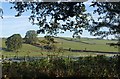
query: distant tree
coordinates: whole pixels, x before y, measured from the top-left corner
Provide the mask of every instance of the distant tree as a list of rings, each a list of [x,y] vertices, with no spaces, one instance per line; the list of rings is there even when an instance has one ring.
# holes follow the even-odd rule
[[[9,50],[15,51],[22,47],[22,38],[20,34],[15,34],[7,38],[7,39],[5,43],[7,47],[8,51]]]
[[[29,30],[28,32],[27,30],[24,40],[25,38],[25,43],[31,44],[35,44],[36,43],[38,38],[37,37],[37,32],[33,30]]]
[[[52,43],[54,43],[54,38],[51,36],[47,36],[43,37],[49,42]]]
[[[46,49],[51,50],[55,50],[56,48],[56,46],[54,44],[54,38],[51,36],[44,36],[45,40],[44,39],[45,43],[44,41],[45,45],[43,47]]]
[[[78,35],[75,37],[78,39],[82,38]]]

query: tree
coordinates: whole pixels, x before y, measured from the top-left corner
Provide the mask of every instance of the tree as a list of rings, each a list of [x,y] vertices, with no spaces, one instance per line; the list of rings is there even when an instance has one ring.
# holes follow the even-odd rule
[[[88,24],[89,26],[89,19],[86,17],[90,16],[90,14],[86,12],[85,6],[83,2],[71,2],[67,3],[59,2],[11,2],[15,5],[10,8],[17,10],[15,11],[19,12],[16,14],[16,17],[21,16],[24,12],[29,10],[31,13],[30,18],[29,16],[29,20],[30,20],[32,24],[38,25],[40,28],[41,29],[36,32],[39,33],[45,33],[53,35],[55,35],[59,33],[63,33],[68,30],[71,32],[75,32],[73,34],[73,36],[77,34],[82,34],[82,28],[85,28]]]
[[[30,18],[29,18],[32,23],[32,24],[36,24],[36,25],[40,26],[40,30],[38,30],[38,33],[44,33],[46,32],[52,34],[56,34],[61,32],[65,32],[67,30],[72,31],[70,32],[74,31],[74,35],[79,33],[82,34],[82,29],[80,28],[86,28],[92,35],[97,36],[97,35],[100,36],[104,37],[110,35],[120,34],[120,2],[94,2],[90,5],[96,8],[93,13],[97,13],[101,16],[97,19],[100,21],[95,21],[97,20],[90,18],[91,19],[87,18],[91,16],[88,12],[87,14],[85,7],[84,2],[72,2],[67,3],[59,2],[36,2],[38,3],[32,2],[31,3],[25,2],[13,2],[14,6],[11,8],[13,8],[18,12],[16,16],[21,16],[25,11],[29,10],[31,11],[31,15]],[[108,31],[101,30],[101,28],[105,28],[104,27],[108,28]],[[92,21],[92,25],[91,26],[89,21]],[[48,17],[50,18],[49,20],[47,19]],[[36,21],[37,19],[37,23]]]
[[[33,30],[30,30],[26,32],[25,38],[25,42],[29,44],[35,44],[36,43],[38,38],[37,37],[37,32]]]
[[[78,35],[75,37],[78,39],[82,38]]]
[[[44,36],[45,40],[43,40],[43,41],[45,45],[43,47],[48,50],[54,50],[54,52],[57,47],[54,45],[55,41],[54,43],[54,38],[53,37],[48,35],[49,36]]]
[[[54,43],[54,38],[51,36],[47,36],[43,37],[49,42],[52,43]]]
[[[98,35],[99,36],[105,37],[109,35],[119,35],[120,33],[120,2],[93,2],[95,3],[91,4],[92,7],[96,7],[96,8],[93,13],[98,13],[100,15],[98,19],[98,21],[94,20],[93,19],[92,25],[93,26],[89,27],[89,31],[92,32],[90,33],[96,36]],[[107,30],[101,30],[101,28],[106,28],[109,30],[105,31]]]
[[[0,8],[0,16],[3,20],[3,10],[4,9]]]
[[[7,38],[6,42],[5,42],[8,50],[16,51],[17,50],[22,47],[22,38],[20,34],[15,34]]]
[[[92,34],[95,36],[100,36],[105,37],[109,35],[120,36],[120,2],[94,2],[91,6],[95,7],[95,5],[97,9],[94,10],[94,13],[98,13],[100,16],[98,19],[98,21],[93,20],[92,25],[93,26],[89,27],[89,30],[91,33]],[[120,47],[119,41],[120,43],[120,37],[118,37],[118,43],[115,45],[118,45]],[[105,30],[101,30],[101,28],[105,28],[109,29],[107,31]]]

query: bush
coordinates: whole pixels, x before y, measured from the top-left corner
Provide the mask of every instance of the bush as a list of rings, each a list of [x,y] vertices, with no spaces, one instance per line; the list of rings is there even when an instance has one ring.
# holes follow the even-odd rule
[[[9,50],[15,51],[22,47],[22,38],[20,34],[15,34],[7,38],[7,39],[5,43],[7,47],[8,51]]]
[[[48,45],[43,46],[44,48],[44,49],[56,51],[55,50],[57,47],[53,44]]]
[[[31,79],[34,78],[34,79],[42,77],[83,77],[81,78],[86,77],[99,78],[103,77],[110,78],[116,77],[114,78],[119,78],[120,75],[118,67],[119,69],[120,67],[119,62],[120,56],[110,57],[103,56],[99,55],[101,56],[91,57],[93,56],[85,57],[78,57],[76,61],[72,58],[52,57],[48,60],[49,59],[45,58],[39,60],[28,62],[30,61],[26,62],[16,63],[11,63],[3,62],[2,73],[3,76],[12,77],[20,77],[20,79],[31,78]]]

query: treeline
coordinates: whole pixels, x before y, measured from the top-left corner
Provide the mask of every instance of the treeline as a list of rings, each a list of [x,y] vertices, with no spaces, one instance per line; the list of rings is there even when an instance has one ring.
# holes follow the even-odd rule
[[[33,30],[29,30],[31,31],[27,31],[25,36],[23,39],[20,34],[14,34],[6,39],[5,43],[8,50],[11,51],[19,51],[17,50],[21,48],[23,43],[32,44],[36,43],[37,41],[37,32]]]
[[[51,36],[44,36],[44,38],[45,39],[41,40],[36,36],[38,36],[37,32],[33,30],[28,30],[30,31],[27,31],[25,36],[23,39],[20,34],[14,34],[6,39],[3,40],[6,40],[5,43],[8,51],[13,51],[17,52],[21,47],[22,49],[22,44],[24,43],[33,45],[41,48],[42,50],[43,48],[49,50],[54,50],[56,47],[54,43],[57,43],[53,40],[55,39]]]
[[[120,75],[120,57],[119,55],[111,57],[107,57],[103,55],[97,55],[99,56],[91,57],[93,56],[83,57],[78,57],[80,58],[76,60],[68,57],[69,58],[57,57],[53,56],[46,58],[45,58],[38,60],[34,60],[30,62],[19,62],[21,63],[13,62],[3,62],[2,72],[3,78],[1,79],[35,79],[46,78],[46,77],[51,79],[57,77],[79,77],[81,78],[86,77],[98,79],[102,77],[104,77],[108,79],[118,78],[119,79]]]

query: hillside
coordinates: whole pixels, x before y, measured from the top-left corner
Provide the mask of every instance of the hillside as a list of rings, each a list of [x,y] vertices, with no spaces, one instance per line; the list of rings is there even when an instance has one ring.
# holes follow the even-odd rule
[[[67,49],[69,48],[77,50],[76,49],[82,50],[86,50],[84,49],[89,50],[99,51],[112,52],[118,52],[118,48],[112,47],[108,45],[105,44],[108,43],[114,43],[118,41],[104,40],[103,39],[101,40],[89,38],[83,38],[79,39],[71,38],[56,38],[54,39],[58,41],[61,43],[57,45],[59,46]]]
[[[101,40],[89,38],[84,38],[78,39],[72,38],[60,37],[58,38],[54,38],[57,43],[56,44],[57,47],[63,47],[63,49],[67,49],[71,48],[73,50],[86,50],[97,51],[112,52],[118,52],[118,48],[112,47],[108,45],[105,44],[108,43],[114,43],[118,41],[105,40]],[[50,54],[50,52],[44,51],[41,50],[41,48],[28,44],[23,44],[23,47],[19,50],[18,55],[21,56],[28,56],[26,55],[33,56],[47,56],[45,55]],[[65,52],[61,55],[70,56],[81,56],[92,55],[96,55],[96,53],[90,52],[73,52],[67,51]],[[3,39],[2,42],[2,48],[1,46],[2,50],[1,51],[4,56],[11,56],[9,57],[17,55],[17,53],[11,52],[6,50],[5,41],[5,39]],[[39,40],[43,40],[45,38],[41,37],[40,36]]]

